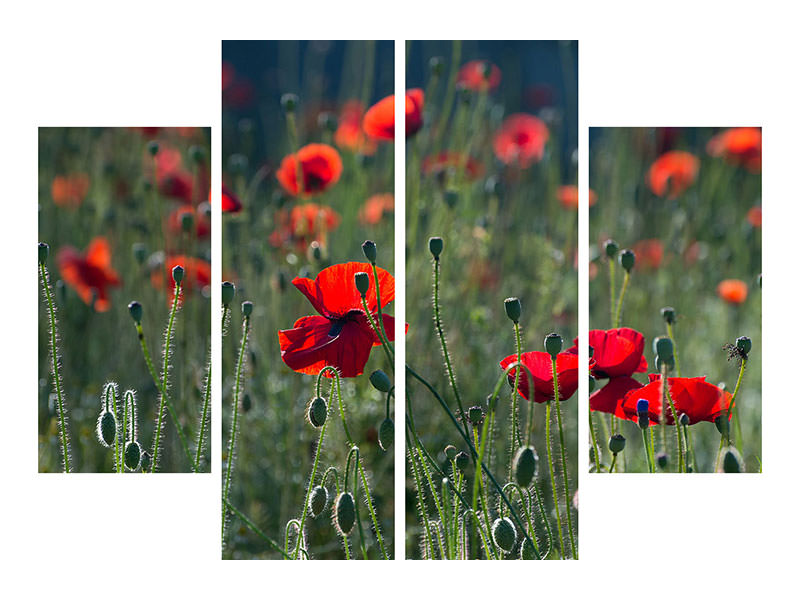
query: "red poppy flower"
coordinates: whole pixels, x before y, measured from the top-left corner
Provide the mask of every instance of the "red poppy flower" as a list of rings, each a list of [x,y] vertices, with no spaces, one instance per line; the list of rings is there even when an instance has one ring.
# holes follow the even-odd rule
[[[694,183],[699,170],[699,161],[693,154],[683,151],[669,151],[660,156],[649,168],[647,176],[647,182],[655,195],[672,199],[680,195]]]
[[[242,209],[242,203],[234,193],[222,183],[222,212],[239,213]],[[209,197],[209,203],[210,201],[210,195]]]
[[[578,187],[575,185],[564,185],[559,187],[557,194],[558,200],[565,209],[576,210],[578,209]],[[590,207],[596,204],[597,198],[596,193],[590,189],[589,192],[589,205]]]
[[[337,146],[355,152],[366,155],[371,155],[375,153],[377,146],[375,140],[368,137],[362,128],[362,120],[364,113],[364,109],[362,103],[357,100],[351,100],[344,103],[339,116],[339,121],[337,129],[334,135],[334,140]]]
[[[501,80],[501,71],[497,66],[488,61],[482,60],[474,60],[466,63],[459,69],[457,81],[468,89],[478,92],[483,91],[491,91],[497,88]]]
[[[327,234],[337,228],[341,220],[339,214],[329,207],[323,206],[313,203],[307,203],[295,206],[287,213],[283,211],[278,217],[280,225],[270,236],[270,241],[273,246],[278,247],[285,245],[294,245],[299,251],[304,251],[313,240],[325,245],[327,240]]]
[[[519,392],[526,400],[531,400],[528,378],[533,377],[534,394],[532,399],[538,403],[544,403],[554,399],[554,391],[551,355],[546,352],[536,351],[521,354],[521,362],[529,369],[521,368],[519,382]],[[573,395],[578,386],[578,355],[563,351],[556,356],[556,366],[560,400],[564,401]],[[503,359],[500,363],[501,368],[505,368],[517,361],[517,355],[513,354]],[[508,374],[509,383],[513,388],[516,370],[516,366]]]
[[[762,136],[760,128],[744,127],[730,129],[715,135],[707,144],[706,149],[710,155],[723,157],[730,163],[743,166],[754,172],[760,172],[761,168]]]
[[[89,176],[84,173],[76,173],[63,176],[55,176],[51,185],[51,193],[54,204],[61,207],[76,208],[81,204],[86,197],[88,193],[90,183]]]
[[[613,378],[603,387],[593,392],[590,396],[590,409],[594,411],[606,412],[617,416],[621,418],[626,418],[621,406],[626,394],[631,391],[644,387],[641,383],[631,377],[624,376]]]
[[[522,168],[526,168],[542,159],[545,145],[549,137],[549,130],[543,121],[532,115],[517,113],[507,117],[495,135],[493,145],[495,154],[499,160],[505,164],[517,164]]]
[[[705,377],[684,378],[680,377],[670,377],[667,379],[670,395],[678,415],[685,413],[689,418],[689,423],[693,424],[703,421],[711,422],[726,413],[730,420],[732,394],[704,381]],[[627,393],[620,407],[625,419],[638,421],[637,404],[640,399],[648,400],[648,411],[651,423],[655,424],[660,422],[662,390],[661,375],[651,373],[649,384]],[[665,407],[665,422],[669,425],[675,424],[675,420],[668,402]]]
[[[365,203],[361,208],[359,212],[359,219],[363,224],[374,225],[380,222],[384,214],[394,212],[394,194],[386,193],[384,194],[376,194],[367,199]]]
[[[645,239],[635,243],[632,248],[636,256],[636,265],[639,270],[653,270],[659,268],[662,262],[664,254],[664,250],[662,242],[657,239]]]
[[[188,205],[184,205],[180,206],[171,212],[167,220],[167,229],[174,235],[180,236],[183,232],[182,225],[183,216],[187,214],[192,216],[195,228],[195,234],[197,238],[204,238],[209,236],[211,231],[211,223],[207,213],[208,205],[204,204],[196,209]]]
[[[727,279],[720,282],[717,287],[717,292],[720,297],[727,302],[733,304],[741,304],[747,299],[748,293],[748,286],[744,281],[737,279]]]
[[[111,252],[109,242],[103,237],[96,237],[90,242],[85,255],[70,246],[63,247],[59,250],[57,260],[62,277],[65,282],[76,290],[78,294],[87,305],[91,305],[94,297],[94,309],[99,312],[104,312],[110,309],[110,302],[108,296],[108,288],[121,285],[121,280],[111,266]]]
[[[384,98],[370,108],[363,117],[363,130],[370,136],[377,139],[388,140],[394,140],[394,95]],[[418,88],[406,90],[405,101],[406,138],[410,137],[422,127],[423,121],[424,91]]]
[[[643,355],[644,347],[644,336],[639,332],[630,328],[619,328],[607,330],[589,330],[589,345],[593,350],[594,367],[591,373],[597,378],[630,377],[633,373],[646,372],[648,367],[647,360]],[[578,339],[576,338],[570,352],[577,352],[578,344]]]
[[[164,289],[164,279],[166,271],[168,282],[168,303],[172,304],[175,284],[171,274],[174,267],[179,265],[183,267],[185,271],[182,286],[182,297],[184,298],[191,294],[193,289],[201,290],[211,284],[211,265],[206,261],[199,258],[182,255],[175,255],[166,257],[165,266],[156,268],[151,275],[151,284],[158,289]]]
[[[371,327],[362,307],[361,296],[355,286],[354,277],[357,272],[366,272],[371,280],[366,299],[367,306],[377,323],[377,304],[374,279],[371,265],[367,263],[350,262],[331,266],[321,271],[313,281],[307,278],[294,278],[293,283],[307,298],[319,315],[300,317],[291,329],[279,331],[281,356],[286,365],[299,373],[316,375],[326,366],[334,366],[342,377],[354,377],[362,374],[372,347],[380,344],[380,340]],[[378,268],[382,308],[394,299],[395,289],[394,277],[385,270]],[[394,341],[394,317],[383,314],[383,324],[389,340]]]
[[[285,156],[276,174],[277,179],[285,190],[294,196],[298,195],[297,163],[299,159],[302,170],[302,195],[307,196],[325,191],[339,180],[342,172],[342,162],[338,152],[332,147],[325,144],[314,143],[304,146],[295,154]]]
[[[748,210],[747,216],[747,220],[753,227],[760,228],[762,225],[762,210],[761,206],[755,206]]]
[[[423,159],[421,167],[423,174],[438,177],[444,176],[449,169],[464,169],[467,180],[471,181],[479,177],[483,174],[483,165],[478,161],[464,154],[455,152],[442,152],[434,156],[429,156]]]
[[[180,200],[188,204],[193,202],[194,183],[192,175],[182,167],[183,160],[181,152],[175,148],[162,143],[155,158],[155,168],[158,190],[162,195]],[[144,161],[152,174],[152,158],[149,153],[145,153]]]

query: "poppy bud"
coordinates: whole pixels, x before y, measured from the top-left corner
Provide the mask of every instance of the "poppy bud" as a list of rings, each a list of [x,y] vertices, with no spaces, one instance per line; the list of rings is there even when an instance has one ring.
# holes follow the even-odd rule
[[[483,418],[483,409],[479,406],[473,406],[468,409],[468,418],[470,422],[474,425],[479,425]]]
[[[561,352],[562,346],[563,344],[561,336],[556,333],[549,333],[545,338],[544,342],[545,350],[549,353],[553,360],[555,360],[559,352]]]
[[[669,371],[674,370],[675,366],[674,356],[667,359],[663,359],[659,356],[656,356],[656,368],[659,373],[664,365],[667,369]]]
[[[742,459],[736,448],[730,446],[725,452],[722,465],[724,473],[742,473]]]
[[[639,416],[647,415],[649,411],[649,401],[645,399],[639,399],[636,406],[636,410]]]
[[[514,323],[518,323],[521,315],[521,303],[519,299],[515,297],[511,297],[504,300],[505,311],[509,319],[513,321]]]
[[[679,421],[680,425],[684,426],[688,426],[690,424],[690,420],[689,416],[685,413],[681,413],[679,417]]]
[[[327,405],[325,400],[320,397],[315,397],[309,404],[307,415],[308,415],[308,419],[312,426],[319,428],[325,423],[327,416]]]
[[[173,279],[176,284],[180,284],[184,277],[185,271],[183,267],[177,264],[172,270]]]
[[[438,56],[430,58],[428,64],[432,75],[436,77],[440,76],[444,70],[444,59]]]
[[[752,342],[750,338],[745,336],[742,336],[736,339],[736,346],[740,353],[746,356],[752,348]]]
[[[382,422],[379,428],[378,443],[382,450],[387,451],[393,443],[394,439],[394,424],[392,419],[387,417]]]
[[[536,557],[535,549],[532,542],[528,538],[524,538],[522,542],[520,549],[520,558],[524,560],[534,560]]]
[[[329,112],[323,112],[319,114],[317,121],[321,128],[326,130],[330,132],[335,132],[338,126],[338,122],[337,117],[333,114]]]
[[[430,237],[429,240],[429,249],[434,258],[438,259],[443,250],[443,241],[441,237]]]
[[[511,552],[516,544],[517,536],[517,531],[512,521],[507,517],[503,517],[495,520],[492,526],[492,537],[496,545],[506,553]]]
[[[452,445],[447,445],[444,450],[445,457],[449,460],[454,460],[458,452],[456,447]]]
[[[444,198],[445,202],[450,209],[454,208],[457,203],[459,198],[459,194],[457,190],[451,189],[447,189],[444,193]]]
[[[147,152],[153,157],[154,157],[158,154],[159,150],[159,143],[156,141],[150,141],[147,145]]]
[[[341,535],[349,535],[355,522],[355,505],[353,496],[348,492],[342,492],[339,496],[336,503],[334,514],[334,522]]]
[[[322,259],[323,255],[322,247],[318,241],[314,240],[309,245],[307,253],[309,261],[314,262],[318,262]]]
[[[317,485],[312,490],[309,499],[309,506],[308,506],[311,516],[315,518],[323,512],[327,504],[328,497],[328,493],[325,487]]]
[[[141,304],[137,301],[131,301],[128,306],[129,312],[132,318],[136,324],[140,324],[143,314],[143,308]]]
[[[626,249],[621,252],[619,260],[622,267],[629,273],[634,266],[635,262],[635,254],[631,249]]]
[[[250,301],[244,301],[241,306],[242,313],[245,318],[249,318],[251,316],[253,309],[253,303]]]
[[[662,452],[657,454],[656,459],[657,464],[660,469],[665,470],[668,464],[668,456],[666,453]]]
[[[38,260],[40,264],[45,264],[48,258],[49,254],[49,244],[40,242],[38,245]]]
[[[538,457],[535,449],[531,446],[526,446],[518,449],[513,462],[513,474],[515,482],[522,488],[527,488],[536,476],[538,469]]]
[[[596,379],[591,375],[588,376],[589,382],[588,380],[589,388],[589,393],[591,394],[594,390],[596,386]]]
[[[280,102],[283,109],[286,113],[293,113],[296,109],[299,102],[298,96],[294,94],[290,93],[286,93],[281,96]]]
[[[233,174],[243,174],[247,171],[249,164],[248,158],[244,155],[237,153],[231,155],[229,159],[229,165],[230,169]]]
[[[200,146],[196,145],[192,145],[189,149],[189,155],[191,159],[194,163],[199,164],[203,163],[205,158],[205,153],[204,149]]]
[[[232,282],[228,281],[224,281],[222,284],[222,303],[224,306],[228,306],[234,298],[235,292],[235,286]]]
[[[252,407],[252,401],[251,397],[249,393],[245,393],[242,398],[241,405],[242,409],[245,413],[250,411]]]
[[[455,457],[456,466],[461,473],[465,472],[469,464],[469,456],[465,452],[461,451]]]
[[[714,421],[716,427],[719,433],[723,436],[727,438],[729,434],[729,423],[727,415],[722,415],[717,417]]]
[[[180,221],[181,230],[186,233],[190,232],[192,228],[194,220],[194,215],[189,212],[185,212],[181,214]]]
[[[137,243],[132,244],[132,252],[134,257],[138,264],[143,264],[146,258],[147,250],[145,244],[140,242],[135,242]]]
[[[98,420],[97,431],[99,441],[106,447],[111,446],[114,442],[117,432],[117,425],[113,413],[103,410]]]
[[[126,468],[132,471],[138,469],[141,463],[142,455],[141,447],[137,441],[127,442],[124,454],[124,461]]]
[[[369,377],[370,382],[374,388],[381,392],[388,393],[391,388],[391,382],[389,378],[384,371],[380,370],[373,371]]]
[[[675,309],[671,307],[665,307],[661,309],[661,313],[662,317],[666,323],[670,324],[674,324],[675,320]]]
[[[377,251],[376,244],[370,240],[366,240],[362,245],[362,249],[365,256],[369,262],[373,265],[375,265],[377,258]]]
[[[369,275],[365,272],[359,272],[355,274],[355,285],[360,294],[361,294],[362,298],[366,296],[370,286]]]
[[[286,273],[282,268],[276,272],[275,277],[274,284],[279,291],[283,292],[287,289],[288,283],[288,277]]]
[[[607,257],[611,259],[615,258],[619,250],[618,244],[613,240],[610,239],[605,242],[604,246],[605,252]]]
[[[653,347],[657,357],[666,362],[673,357],[673,344],[670,338],[664,336],[655,338]]]
[[[623,451],[626,444],[626,440],[624,436],[620,434],[615,434],[610,437],[608,444],[609,449],[613,454],[617,454]]]
[[[140,465],[143,472],[150,470],[152,465],[152,458],[148,451],[142,451],[141,461]]]

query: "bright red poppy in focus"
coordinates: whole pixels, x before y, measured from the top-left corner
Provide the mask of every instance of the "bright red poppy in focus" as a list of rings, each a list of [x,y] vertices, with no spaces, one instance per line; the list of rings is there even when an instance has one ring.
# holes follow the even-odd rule
[[[516,164],[525,169],[543,158],[545,145],[549,137],[549,130],[543,121],[532,115],[521,113],[517,113],[507,117],[495,135],[493,145],[495,154],[499,160],[505,164]]]
[[[706,149],[710,155],[723,158],[730,163],[744,167],[753,172],[760,172],[762,161],[762,134],[760,128],[744,127],[726,130],[712,137],[707,144]]]
[[[550,354],[546,352],[536,351],[521,354],[521,361],[527,368],[520,369],[519,386],[519,392],[526,400],[531,400],[529,380],[532,375],[534,388],[533,401],[540,403],[544,403],[554,399],[552,360]],[[563,351],[556,356],[556,367],[560,400],[564,401],[573,395],[578,386],[578,355]],[[504,358],[499,365],[504,369],[517,361],[517,354]],[[513,388],[515,377],[516,367],[508,372],[509,383]]]
[[[621,408],[622,402],[628,392],[644,387],[641,383],[631,377],[623,376],[610,379],[606,385],[590,394],[590,410],[597,411],[613,414],[621,418],[626,418]]]
[[[366,304],[376,323],[378,318],[375,282],[370,263],[350,262],[331,266],[321,271],[313,281],[307,278],[294,278],[293,283],[306,297],[319,314],[299,318],[291,329],[278,332],[282,359],[293,370],[305,374],[316,375],[326,366],[334,366],[342,377],[354,377],[362,374],[372,347],[380,344],[380,340],[371,327],[362,307],[361,296],[355,286],[354,275],[359,272],[368,273],[370,285],[366,298]],[[393,276],[383,269],[377,268],[382,308],[394,299],[395,285]],[[383,314],[383,325],[389,340],[394,341],[394,317]]]
[[[363,130],[371,137],[383,140],[394,140],[394,95],[384,98],[370,108],[363,117]],[[406,139],[421,129],[423,122],[424,93],[422,89],[415,88],[406,91],[405,100],[405,119]]]
[[[629,377],[635,373],[646,372],[648,367],[647,361],[643,354],[644,350],[644,335],[633,329],[624,327],[610,330],[589,330],[589,345],[593,350],[592,358],[595,363],[591,374],[598,379],[606,378]],[[579,339],[575,338],[573,347],[567,351],[571,352],[577,352]]]
[[[313,203],[307,203],[292,207],[288,215],[284,212],[278,216],[280,223],[279,227],[270,235],[270,243],[277,248],[283,245],[294,245],[299,251],[304,251],[312,241],[317,241],[323,245],[327,244],[327,234],[337,228],[341,220],[339,214],[329,207],[323,206]]]
[[[720,297],[727,302],[733,304],[741,304],[747,299],[748,293],[748,286],[744,281],[737,279],[727,279],[720,282],[717,287],[717,292]]]
[[[199,258],[183,255],[167,256],[165,267],[157,267],[151,274],[151,284],[158,289],[164,289],[164,277],[166,272],[169,283],[168,304],[173,303],[175,284],[172,276],[172,271],[175,266],[181,266],[185,269],[181,297],[184,298],[190,294],[193,289],[201,290],[211,284],[211,265],[206,261]]]
[[[296,197],[300,191],[298,187],[297,165],[298,159],[302,170],[302,195],[307,196],[322,192],[335,184],[340,178],[343,166],[339,153],[332,147],[325,144],[314,143],[304,146],[295,154],[291,154],[284,157],[276,174],[277,179],[285,190]]]
[[[675,406],[675,410],[679,416],[684,413],[689,417],[689,423],[693,424],[703,421],[713,422],[717,418],[726,413],[730,420],[732,394],[706,382],[705,377],[683,378],[670,376],[667,380],[669,393]],[[656,424],[660,422],[662,390],[661,375],[651,373],[649,384],[627,393],[620,407],[622,415],[629,420],[638,421],[638,415],[636,411],[638,401],[643,398],[649,402],[648,411],[651,423]],[[665,406],[665,422],[669,425],[676,423],[668,402]]]
[[[371,155],[375,153],[377,146],[375,140],[368,137],[362,128],[362,119],[364,115],[364,109],[362,103],[357,100],[348,100],[342,107],[339,117],[339,121],[337,129],[334,135],[334,141],[338,147],[342,148],[365,155]]]
[[[237,213],[242,210],[242,203],[234,193],[222,183],[222,212]],[[210,201],[210,193],[209,195],[209,203]]]
[[[494,90],[499,86],[501,79],[501,71],[497,66],[486,60],[475,60],[465,63],[458,72],[457,81],[469,89],[477,92]]]
[[[642,270],[654,270],[660,267],[663,260],[664,250],[662,242],[658,239],[645,239],[635,243],[632,248],[636,256],[636,267]]]
[[[394,211],[394,198],[393,194],[387,193],[382,194],[376,194],[367,199],[359,212],[359,219],[363,224],[374,225],[380,222],[386,213],[390,213]]]
[[[680,195],[693,184],[697,177],[699,169],[699,161],[693,154],[683,151],[669,151],[660,156],[651,166],[647,175],[647,181],[654,195],[673,199]]]
[[[559,187],[557,194],[558,200],[565,209],[573,210],[577,210],[579,205],[578,192],[578,186],[574,185],[564,185]],[[594,190],[589,189],[589,207],[594,206],[597,200],[597,196]]]
[[[483,173],[483,165],[475,159],[464,154],[456,152],[442,152],[437,155],[425,157],[422,162],[421,169],[424,174],[429,176],[442,177],[449,170],[463,169],[466,176],[467,180],[471,181],[480,177]]]
[[[54,204],[61,207],[76,208],[81,204],[86,197],[88,193],[90,183],[89,176],[84,173],[77,173],[73,174],[55,176],[51,185],[51,193]]]
[[[91,305],[94,297],[94,309],[98,312],[104,312],[110,309],[110,302],[108,296],[108,288],[119,286],[121,282],[120,278],[111,266],[111,252],[109,243],[105,237],[96,237],[90,243],[84,255],[73,247],[69,246],[62,247],[58,253],[57,260],[61,276],[66,283],[75,289],[80,297],[87,305]]]

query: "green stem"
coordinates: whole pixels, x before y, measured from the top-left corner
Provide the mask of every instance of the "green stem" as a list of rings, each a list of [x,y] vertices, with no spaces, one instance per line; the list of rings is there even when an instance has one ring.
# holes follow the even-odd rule
[[[614,327],[618,328],[620,324],[622,309],[624,303],[624,299],[630,278],[630,272],[626,271],[623,279],[623,283],[620,294],[618,302],[614,319]]]
[[[610,297],[610,312],[612,327],[616,327],[615,307],[616,303],[615,276],[615,263],[613,258],[609,258],[609,275]]]
[[[666,324],[667,336],[672,340],[673,344],[673,353],[675,361],[676,372],[678,377],[681,377],[681,372],[679,359],[678,355],[677,344],[674,337],[672,325],[668,321]]]
[[[668,400],[674,423],[677,438],[679,463],[678,468],[681,473],[685,472],[684,454],[682,437],[680,433],[680,426],[673,401],[669,392],[668,385],[668,378],[664,384],[665,395]]]
[[[651,455],[647,433],[647,429],[651,429],[650,428],[642,429],[642,438],[648,466],[649,473],[654,473],[654,468]]]
[[[287,553],[274,541],[255,525],[255,523],[229,502],[226,501],[227,508],[241,520],[253,532],[267,542],[270,547],[279,553],[285,558],[291,558],[291,556]]]
[[[617,454],[618,453],[613,453],[612,456],[612,461],[608,472],[611,473],[612,473],[616,464]]]
[[[589,422],[591,441],[595,459],[595,472],[600,472],[601,458],[595,430],[593,416],[591,408],[589,408]]]
[[[514,382],[512,394],[511,411],[511,447],[509,457],[508,471],[510,480],[512,476],[513,462],[517,444],[522,447],[522,442],[517,421],[517,411],[519,392],[518,388],[519,384],[520,369],[515,369]],[[517,362],[521,364],[521,360],[522,347],[520,329],[518,322],[514,323]],[[531,386],[529,381],[529,383],[529,389]]]
[[[363,294],[361,298],[362,307],[372,329],[376,334],[381,342],[381,346],[383,349],[387,359],[388,364],[394,374],[394,361],[388,344],[388,340],[383,337],[382,329],[377,326],[370,312],[366,302],[366,298]]]
[[[200,461],[200,458],[203,451],[204,442],[206,427],[208,420],[208,412],[210,408],[211,380],[211,371],[212,367],[210,357],[206,375],[204,400],[196,451],[196,454],[194,464],[194,471],[198,473]]]
[[[390,367],[394,374],[394,352],[392,347],[389,342],[389,339],[384,327],[383,318],[379,279],[376,265],[372,264],[373,277],[375,282],[378,319],[378,327],[383,336],[383,339],[391,356]]]
[[[301,544],[304,538],[304,526],[308,511],[308,507],[310,494],[313,489],[322,449],[328,419],[326,418],[321,428],[315,452],[313,464],[310,479],[307,488],[303,506],[298,534],[298,540],[292,558],[296,561]]]
[[[558,531],[560,554],[562,560],[565,556],[565,550],[559,504],[558,495],[558,490],[553,463],[552,450],[553,441],[551,435],[551,408],[552,402],[548,401],[546,411],[546,429],[547,451],[549,471]]]
[[[556,409],[557,422],[559,431],[561,460],[562,464],[562,473],[564,481],[565,497],[565,509],[567,516],[568,529],[570,540],[571,551],[574,559],[578,560],[578,550],[574,538],[571,512],[570,508],[571,500],[569,489],[569,484],[565,438],[562,423],[558,385],[556,359],[552,358],[552,364],[554,391],[554,398]]]
[[[736,385],[734,389],[728,411],[728,415],[733,411],[733,419],[736,430],[736,447],[740,454],[743,454],[742,445],[741,425],[738,416],[738,407],[735,402],[737,396],[743,379],[744,372],[746,367],[747,359],[743,358],[740,365],[740,369]]]
[[[388,560],[389,558],[386,552],[383,539],[380,530],[376,514],[372,501],[369,487],[362,463],[359,456],[357,459],[357,463],[361,479],[364,489],[365,498],[367,502],[368,509],[372,520],[375,534],[384,560]]]
[[[164,354],[164,358],[162,370],[161,385],[162,396],[159,405],[153,451],[153,460],[151,472],[155,472],[158,467],[158,457],[166,399],[166,383],[168,372],[170,350],[175,316],[178,309],[181,286],[177,281],[175,284],[173,301],[165,337]],[[176,428],[179,428],[179,423],[176,422]]]

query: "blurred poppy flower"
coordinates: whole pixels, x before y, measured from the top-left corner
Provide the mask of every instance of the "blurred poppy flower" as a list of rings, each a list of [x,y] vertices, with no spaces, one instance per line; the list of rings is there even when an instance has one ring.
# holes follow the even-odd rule
[[[337,151],[332,147],[325,144],[313,143],[303,147],[295,154],[291,154],[284,157],[279,168],[276,173],[276,177],[284,189],[291,194],[297,196],[300,190],[298,188],[297,163],[299,159],[302,171],[302,195],[308,196],[325,191],[339,180],[342,172],[342,161]]]
[[[367,136],[362,128],[362,120],[364,113],[364,109],[362,103],[357,100],[350,100],[344,103],[340,112],[338,126],[334,135],[334,141],[337,146],[345,149],[365,155],[371,155],[375,153],[377,146],[375,140]]]
[[[183,168],[183,160],[181,152],[172,146],[162,143],[155,157],[155,166],[156,178],[159,192],[165,196],[179,200],[189,204],[193,203],[194,185],[193,178],[190,172]],[[146,164],[151,164],[153,159],[147,152],[145,158]]]
[[[138,131],[143,137],[147,138],[151,138],[157,135],[161,131],[162,127],[132,127],[131,129]]]
[[[234,193],[222,183],[222,212],[237,213],[242,210],[242,203]],[[209,197],[209,203],[210,201],[210,195]]]
[[[590,394],[590,410],[609,413],[621,418],[627,418],[621,408],[623,400],[628,392],[644,387],[641,383],[631,377],[623,376],[610,379],[606,385]]]
[[[99,312],[104,312],[110,309],[110,302],[108,296],[108,288],[121,285],[121,280],[111,265],[111,252],[109,243],[105,237],[95,237],[90,243],[84,255],[73,247],[69,246],[62,247],[58,253],[57,260],[61,276],[68,285],[76,290],[81,299],[88,305],[92,305],[92,299],[94,298],[93,308]]]
[[[720,297],[727,302],[733,304],[741,304],[747,299],[748,291],[748,286],[744,281],[737,279],[727,279],[720,282],[717,287],[717,292]]]
[[[522,168],[526,168],[542,159],[545,145],[549,137],[549,130],[543,121],[534,116],[517,112],[507,117],[495,135],[493,145],[495,154],[499,160],[505,164],[517,164]]]
[[[325,366],[334,366],[342,377],[354,377],[362,374],[372,347],[380,344],[380,340],[371,327],[362,306],[360,294],[355,286],[354,277],[359,272],[368,273],[370,285],[365,301],[375,321],[377,319],[377,304],[374,279],[371,265],[367,263],[350,262],[331,266],[321,271],[313,281],[307,278],[294,278],[293,283],[298,290],[304,294],[319,315],[301,317],[294,324],[293,329],[278,331],[282,359],[285,364],[295,371],[312,375],[318,374]],[[383,269],[377,268],[380,287],[382,308],[394,299],[395,285],[393,276]],[[389,340],[394,341],[394,317],[383,314],[383,325]]]
[[[86,197],[88,193],[90,183],[89,176],[84,173],[76,173],[72,174],[55,176],[51,185],[51,193],[54,204],[61,207],[76,208],[81,204]]]
[[[662,242],[658,239],[645,239],[635,243],[632,248],[636,256],[636,266],[641,270],[654,270],[660,267],[664,254],[664,250]]]
[[[374,225],[380,222],[384,214],[389,213],[394,211],[394,198],[393,194],[387,193],[382,194],[376,194],[367,199],[359,212],[359,219],[363,224]]]
[[[521,354],[521,361],[527,368],[520,369],[519,386],[519,392],[525,399],[534,401],[538,403],[544,403],[554,399],[554,391],[551,355],[546,352],[536,351]],[[563,351],[556,356],[556,366],[560,400],[564,401],[573,395],[578,386],[578,355]],[[517,355],[513,354],[503,359],[500,363],[502,370],[517,361]],[[516,370],[516,366],[508,374],[509,383],[513,388]],[[533,376],[533,385],[534,393],[532,399],[530,394],[529,379]]]
[[[524,92],[524,98],[527,105],[534,109],[539,109],[547,106],[551,106],[555,103],[556,93],[554,88],[548,84],[535,84],[526,88]]]
[[[762,210],[761,206],[755,206],[748,210],[747,216],[747,220],[753,227],[760,228],[762,225]]]
[[[190,215],[193,223],[196,237],[201,238],[209,237],[211,230],[211,224],[207,212],[208,205],[204,204],[196,209],[192,206],[184,205],[178,207],[169,214],[167,221],[167,230],[174,235],[181,235],[183,232],[183,223],[184,215]]]
[[[442,152],[437,155],[425,157],[422,162],[421,169],[424,175],[439,177],[444,177],[448,170],[452,169],[455,170],[463,168],[468,181],[476,179],[483,174],[483,165],[475,159],[464,154],[456,152]]]
[[[284,212],[278,216],[279,223],[278,227],[270,236],[270,243],[277,248],[284,245],[292,245],[303,252],[313,240],[325,245],[327,241],[327,234],[337,228],[341,220],[340,216],[332,208],[312,203],[306,203],[299,205],[293,206],[288,213]]]
[[[729,163],[742,166],[753,172],[760,172],[762,160],[762,134],[760,128],[748,127],[734,128],[722,132],[712,137],[707,144],[706,149],[711,156],[722,157]]]
[[[559,201],[565,209],[576,210],[578,209],[578,187],[575,185],[563,185],[558,188],[557,195]],[[597,198],[596,193],[590,189],[589,192],[589,205],[590,207],[596,204]]]
[[[606,378],[628,377],[635,373],[646,372],[648,366],[647,361],[643,354],[644,350],[644,336],[639,332],[633,329],[626,327],[607,330],[589,330],[589,345],[593,350],[592,358],[595,363],[591,374],[598,379]],[[578,352],[578,338],[575,338],[573,347],[567,351],[571,352]]]
[[[368,109],[363,119],[363,130],[370,136],[377,139],[388,140],[394,140],[394,95],[384,98]],[[422,127],[423,121],[424,91],[418,88],[406,90],[405,103],[406,137],[410,137]]]
[[[679,377],[667,377],[668,389],[678,415],[685,413],[689,418],[689,423],[693,424],[703,421],[712,422],[727,412],[730,420],[732,394],[706,382],[704,377],[685,378]],[[634,421],[638,421],[637,404],[640,399],[648,400],[648,410],[651,423],[659,423],[662,403],[662,390],[661,375],[651,373],[649,384],[627,393],[620,407],[623,417]],[[665,422],[669,425],[675,424],[675,420],[668,402],[665,407]]]
[[[458,73],[457,82],[469,89],[477,92],[484,91],[491,91],[497,88],[501,80],[501,71],[497,66],[486,60],[474,60],[466,63],[461,67]]]
[[[181,255],[174,255],[166,257],[165,266],[154,269],[151,275],[151,284],[157,289],[164,289],[165,271],[168,279],[168,303],[171,304],[173,300],[175,284],[171,274],[175,266],[182,266],[185,271],[182,286],[182,298],[187,297],[194,289],[201,290],[211,284],[211,265],[206,261],[196,257]]]
[[[699,169],[699,161],[693,154],[683,151],[670,151],[661,155],[650,167],[647,174],[647,181],[654,195],[673,199],[680,195],[693,184],[696,179]]]

